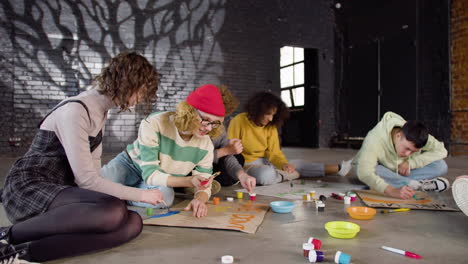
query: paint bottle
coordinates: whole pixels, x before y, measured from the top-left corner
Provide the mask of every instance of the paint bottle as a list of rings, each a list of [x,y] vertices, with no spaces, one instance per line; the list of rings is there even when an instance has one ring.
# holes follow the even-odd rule
[[[213,197],[213,204],[215,205],[219,205],[220,203],[220,198],[218,197]]]
[[[351,256],[340,251],[337,251],[335,255],[335,256],[334,260],[336,264],[350,264],[351,260]]]
[[[310,243],[303,243],[303,253],[304,257],[308,258],[309,256],[309,252],[312,250],[314,250],[314,245]]]
[[[322,251],[311,250],[309,253],[308,258],[310,263],[322,262],[324,259],[324,255]]]
[[[308,242],[309,243],[314,245],[314,249],[321,249],[322,244],[321,240],[313,238],[314,237],[309,237]]]
[[[303,197],[303,201],[310,201],[310,197],[309,194],[304,194]]]
[[[357,197],[356,193],[350,193],[349,196],[351,197],[351,201],[355,201],[357,198]]]
[[[317,210],[320,212],[324,212],[325,208],[325,204],[321,201],[317,201],[316,204]]]
[[[230,255],[224,255],[226,256],[222,256],[221,259],[221,263],[224,264],[229,264],[234,263],[234,257]]]
[[[309,194],[311,198],[315,198],[315,194],[316,194],[315,190],[311,190],[313,191],[309,191]]]
[[[153,214],[153,208],[149,207],[147,209],[146,207],[146,212],[147,216],[152,216]]]
[[[243,192],[237,192],[237,199],[243,199]]]
[[[342,193],[337,193],[339,194],[333,193],[332,192],[331,196],[336,199],[341,200],[342,200],[344,195],[344,194]],[[341,194],[342,194],[343,194],[342,196]]]
[[[252,201],[256,201],[256,193],[252,193],[248,195],[250,195],[250,200]]]
[[[234,198],[232,197],[228,197],[226,198],[228,202],[233,202],[234,200]]]
[[[343,201],[344,199],[344,204],[347,205],[351,204],[351,197],[349,196],[344,196]]]

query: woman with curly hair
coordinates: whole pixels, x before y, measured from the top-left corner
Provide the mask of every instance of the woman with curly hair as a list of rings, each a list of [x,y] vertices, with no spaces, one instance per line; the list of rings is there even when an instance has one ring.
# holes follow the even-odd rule
[[[148,103],[155,99],[159,81],[158,72],[144,57],[134,52],[124,52],[111,59],[110,64],[95,78],[92,89],[62,101],[45,116],[39,124],[39,128],[27,153],[15,162],[7,176],[1,197],[8,218],[14,225],[0,229],[0,260],[20,258],[23,261],[37,261],[41,262],[111,248],[129,241],[139,235],[142,229],[142,219],[137,213],[127,210],[126,204],[120,199],[139,201],[157,204],[164,198],[159,190],[143,190],[114,183],[104,178],[100,175],[103,130],[107,117],[107,110],[118,106],[123,112],[141,101]]]
[[[246,107],[247,111],[238,115],[230,121],[228,132],[228,137],[242,140],[243,146],[243,150],[242,154],[245,159],[245,163],[244,167],[247,173],[257,179],[257,184],[262,185],[267,185],[277,183],[288,180],[293,180],[301,177],[311,177],[337,173],[344,176],[351,170],[350,162],[344,162],[340,165],[327,165],[319,163],[312,163],[301,160],[294,160],[288,161],[280,148],[278,130],[289,116],[288,109],[282,100],[277,96],[270,92],[258,92],[248,100]]]
[[[218,137],[223,130],[222,124],[224,119],[225,110],[220,91],[216,86],[208,84],[200,87],[190,93],[186,100],[178,104],[175,112],[160,112],[154,113],[145,118],[140,124],[138,138],[121,153],[103,167],[101,172],[103,176],[115,182],[143,189],[158,189],[164,194],[164,203],[156,205],[131,201],[128,203],[135,206],[159,208],[172,205],[174,198],[174,187],[187,187],[196,188],[194,198],[184,210],[193,210],[193,217],[203,217],[207,215],[207,208],[206,204],[211,194],[212,177],[213,147],[210,137]],[[209,181],[202,185],[202,181]]]

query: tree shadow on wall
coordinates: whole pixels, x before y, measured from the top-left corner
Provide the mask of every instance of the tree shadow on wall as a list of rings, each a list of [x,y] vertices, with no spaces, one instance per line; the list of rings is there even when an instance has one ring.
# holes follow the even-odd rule
[[[225,17],[225,0],[213,0],[209,1],[195,0],[162,1],[150,0],[106,1],[96,0],[24,0],[2,0],[0,4],[0,28],[9,33],[8,46],[12,47],[12,52],[2,56],[13,56],[14,67],[1,69],[15,75],[14,90],[21,89],[27,94],[23,98],[52,106],[64,98],[75,95],[84,90],[109,59],[124,50],[131,49],[141,52],[149,59],[164,76],[158,92],[158,110],[173,110],[176,94],[183,92],[188,94],[196,85],[210,81],[219,83],[223,61],[222,53],[217,38]],[[39,120],[44,114],[44,110],[38,111],[33,106],[33,120]],[[19,114],[14,117],[17,123],[26,123]]]

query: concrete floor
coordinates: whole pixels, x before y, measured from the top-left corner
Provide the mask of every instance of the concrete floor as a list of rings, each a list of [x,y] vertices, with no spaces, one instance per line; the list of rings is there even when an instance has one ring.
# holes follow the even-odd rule
[[[467,216],[460,212],[414,211],[384,215],[379,213],[371,220],[351,220],[344,211],[342,202],[329,198],[326,203],[326,212],[316,215],[313,205],[299,202],[291,214],[277,214],[269,211],[255,235],[231,231],[149,226],[145,226],[141,235],[129,243],[113,249],[83,256],[54,261],[48,263],[81,263],[111,263],[116,264],[143,263],[221,263],[220,257],[224,255],[233,255],[236,263],[266,263],[308,263],[302,255],[301,244],[311,236],[322,240],[324,253],[327,261],[322,263],[333,263],[333,257],[336,251],[340,250],[352,256],[352,263],[377,263],[381,264],[410,263],[468,263],[468,253],[467,249],[468,237]],[[285,148],[284,150],[289,159],[301,158],[307,160],[332,164],[343,159],[350,159],[357,151],[348,149],[315,149]],[[343,240],[330,237],[323,226],[327,221],[342,220],[354,222],[360,225],[361,230],[354,239]],[[466,157],[447,157],[449,168],[448,177],[451,183],[456,176],[468,173],[468,161]],[[378,249],[383,245],[390,246],[415,252],[421,255],[424,259],[416,260]],[[5,175],[15,158],[2,157],[0,164],[0,175]],[[449,205],[456,207],[450,191],[435,196]],[[322,178],[323,181],[338,182],[354,181],[354,175],[344,178],[333,176]],[[235,196],[234,190],[239,186],[224,188],[218,197]],[[4,226],[9,224],[4,212],[0,209],[0,225]],[[260,195],[256,201],[265,203],[276,199]],[[103,159],[103,163],[114,155],[106,155]],[[352,205],[360,205],[360,201],[355,201]]]

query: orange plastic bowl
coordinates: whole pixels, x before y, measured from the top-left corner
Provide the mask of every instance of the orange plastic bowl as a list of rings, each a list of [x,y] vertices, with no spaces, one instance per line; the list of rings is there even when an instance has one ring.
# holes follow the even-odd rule
[[[354,219],[363,220],[368,220],[373,218],[376,213],[376,210],[372,208],[368,207],[358,206],[351,206],[353,207],[348,207],[347,210],[348,214]]]

